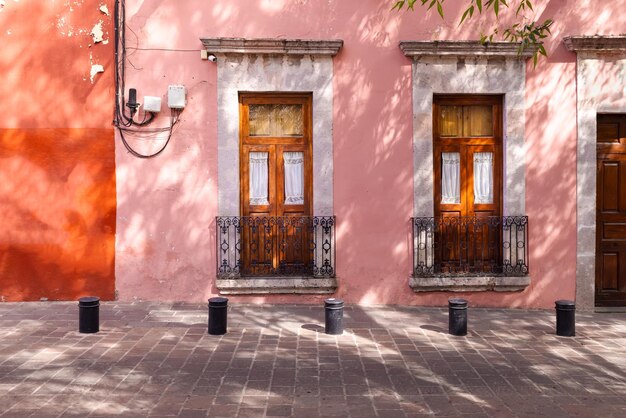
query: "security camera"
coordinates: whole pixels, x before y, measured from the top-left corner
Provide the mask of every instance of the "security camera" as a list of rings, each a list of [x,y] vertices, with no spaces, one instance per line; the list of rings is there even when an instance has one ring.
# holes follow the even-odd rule
[[[208,56],[208,60],[212,62],[216,62],[217,61],[217,57],[213,54],[209,54]]]

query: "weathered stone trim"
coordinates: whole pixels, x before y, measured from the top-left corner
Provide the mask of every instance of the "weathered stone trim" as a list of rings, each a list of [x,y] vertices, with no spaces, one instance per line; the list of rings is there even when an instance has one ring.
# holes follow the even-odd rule
[[[611,53],[622,53],[626,52],[626,35],[614,35],[604,36],[597,35],[593,36],[569,36],[562,39],[567,49],[574,52],[587,51],[602,53],[602,52]]]
[[[493,291],[506,292],[523,291],[526,287],[530,285],[530,276],[524,276],[502,277],[427,277],[425,278],[409,277],[409,285],[413,291],[417,293],[421,292],[444,291],[456,292],[477,291]]]
[[[478,41],[400,41],[399,45],[404,54],[408,57],[416,58],[427,56],[433,56],[437,57],[450,56],[462,57],[477,56],[505,57],[510,58],[526,59],[532,56],[536,49],[534,48],[527,48],[520,52],[521,43],[503,42],[493,42],[482,44]]]
[[[313,211],[316,216],[333,216],[333,62],[330,56],[249,55],[232,55],[218,54],[218,157],[218,215],[223,216],[238,216],[240,212],[239,185],[239,92],[312,92],[313,134]]]
[[[263,38],[255,39],[233,38],[201,38],[204,47],[209,53],[218,54],[269,54],[292,55],[324,55],[333,56],[337,54],[343,45],[343,40],[316,40],[294,39],[279,39]]]
[[[433,94],[503,94],[504,136],[503,140],[504,174],[503,216],[525,215],[525,106],[524,102],[526,61],[514,59],[492,60],[486,57],[444,57],[426,56],[413,61],[413,144],[414,166],[414,216],[433,216],[434,206],[433,198],[434,190],[432,123]]]
[[[283,277],[279,278],[275,277],[268,278],[258,277],[259,278],[237,279],[217,279],[217,287],[221,294],[330,294],[335,292],[337,288],[337,278],[313,278],[299,277],[287,278]]]

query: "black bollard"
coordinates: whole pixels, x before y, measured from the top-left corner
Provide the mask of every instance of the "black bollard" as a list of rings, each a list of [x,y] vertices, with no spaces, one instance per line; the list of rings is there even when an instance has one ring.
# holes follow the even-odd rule
[[[450,298],[449,301],[449,334],[456,336],[465,336],[467,333],[467,307],[468,303],[465,299],[457,298]]]
[[[330,298],[325,300],[325,333],[331,335],[341,335],[343,332],[343,311],[344,303],[341,299]]]
[[[222,335],[227,333],[227,317],[228,299],[223,297],[215,297],[208,300],[208,334],[213,335]]]
[[[88,297],[83,297],[79,299],[79,333],[95,333],[99,332],[99,313],[100,299],[97,297],[92,296]]]
[[[555,302],[556,316],[556,335],[561,336],[575,336],[575,302],[568,300],[559,300]]]

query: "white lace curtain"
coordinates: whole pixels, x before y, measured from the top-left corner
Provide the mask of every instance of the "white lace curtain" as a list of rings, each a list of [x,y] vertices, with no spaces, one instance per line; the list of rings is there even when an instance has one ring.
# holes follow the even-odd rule
[[[480,153],[474,153],[474,203],[481,204],[489,204],[493,203],[493,153],[489,152],[484,152]]]
[[[269,205],[268,196],[268,152],[250,152],[249,159],[250,157],[250,205]]]
[[[460,204],[460,153],[450,153],[444,152],[442,155],[442,196],[441,203],[446,204]]]
[[[304,204],[304,174],[303,159],[304,157],[302,152],[284,152],[283,154],[285,178],[285,205],[297,205]]]

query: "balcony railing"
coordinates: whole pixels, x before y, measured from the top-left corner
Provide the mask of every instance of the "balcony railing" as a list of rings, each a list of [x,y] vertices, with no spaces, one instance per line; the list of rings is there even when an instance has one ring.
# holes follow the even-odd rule
[[[290,276],[325,278],[335,276],[335,225],[336,221],[334,216],[307,217],[297,216],[271,217],[249,217],[221,216],[216,218],[217,275],[219,279],[245,277]]]
[[[523,276],[529,273],[528,244],[528,216],[490,217],[411,217],[413,250],[413,277],[429,277],[446,275],[459,276],[483,276],[487,275],[504,276]]]

